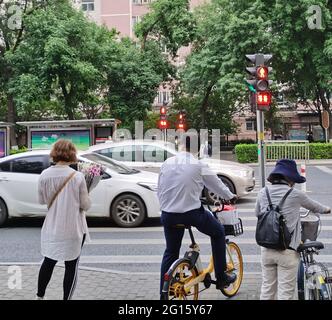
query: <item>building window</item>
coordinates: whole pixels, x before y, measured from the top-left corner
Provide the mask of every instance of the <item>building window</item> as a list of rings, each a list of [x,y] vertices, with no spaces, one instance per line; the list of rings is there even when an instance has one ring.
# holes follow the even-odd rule
[[[132,0],[132,3],[135,4],[139,5],[146,4],[151,4],[149,3],[153,2],[153,0]]]
[[[159,91],[158,94],[157,99],[157,103],[160,104],[164,104],[164,102],[167,103],[171,102],[171,95],[169,91]]]
[[[82,0],[82,10],[85,11],[94,11],[95,9],[94,0]]]
[[[246,120],[246,130],[249,131],[254,131],[255,129],[255,121],[250,120]]]
[[[133,31],[135,26],[139,21],[140,23],[140,16],[132,16],[132,23]]]

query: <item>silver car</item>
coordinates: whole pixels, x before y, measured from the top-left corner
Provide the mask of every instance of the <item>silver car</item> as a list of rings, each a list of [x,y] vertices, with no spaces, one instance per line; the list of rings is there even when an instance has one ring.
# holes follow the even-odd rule
[[[160,141],[144,140],[125,140],[120,142],[110,142],[89,147],[89,152],[95,152],[116,160],[120,161],[130,167],[143,169],[149,171],[158,172],[163,162],[170,157],[175,156],[177,153],[173,144]],[[249,194],[254,188],[255,184],[254,171],[251,167],[235,162],[221,160],[208,158],[201,159],[201,161],[208,164],[213,171],[214,171],[230,190],[232,192],[240,197],[243,197]]]

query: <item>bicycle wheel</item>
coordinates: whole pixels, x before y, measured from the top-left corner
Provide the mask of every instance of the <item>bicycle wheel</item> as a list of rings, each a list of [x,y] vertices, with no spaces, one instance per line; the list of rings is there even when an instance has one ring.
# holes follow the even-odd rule
[[[236,243],[232,242],[229,242],[226,246],[227,272],[231,272],[236,273],[237,277],[236,281],[229,286],[229,287],[221,289],[221,291],[224,295],[228,297],[232,297],[237,294],[238,291],[241,285],[243,277],[243,260],[241,251],[239,247]]]
[[[198,274],[196,267],[191,268],[190,262],[186,259],[179,259],[177,263],[175,263],[172,269],[168,272],[169,276],[169,280],[163,286],[167,288],[167,294],[163,297],[167,300],[197,300],[199,292],[199,284],[195,285],[189,289],[185,289],[184,285],[199,275]]]

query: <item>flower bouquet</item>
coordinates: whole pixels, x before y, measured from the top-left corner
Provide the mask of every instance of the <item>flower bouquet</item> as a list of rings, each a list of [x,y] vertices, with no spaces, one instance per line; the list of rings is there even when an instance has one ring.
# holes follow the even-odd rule
[[[89,192],[91,191],[97,186],[101,179],[104,171],[103,166],[96,163],[93,163],[82,162],[78,163],[78,171],[83,173],[86,183],[88,191]]]

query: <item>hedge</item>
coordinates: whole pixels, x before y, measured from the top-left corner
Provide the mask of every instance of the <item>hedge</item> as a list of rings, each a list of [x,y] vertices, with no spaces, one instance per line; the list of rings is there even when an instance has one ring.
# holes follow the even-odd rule
[[[257,144],[239,144],[235,146],[235,152],[237,159],[240,163],[248,163],[257,162],[258,160],[258,155]]]
[[[254,163],[258,161],[257,150],[257,144],[240,144],[235,147],[235,152],[237,159],[240,163]],[[309,146],[310,159],[332,159],[332,143],[310,143]]]
[[[18,154],[19,153],[26,152],[28,149],[24,147],[23,148],[17,149],[11,149],[10,151],[10,155]]]

